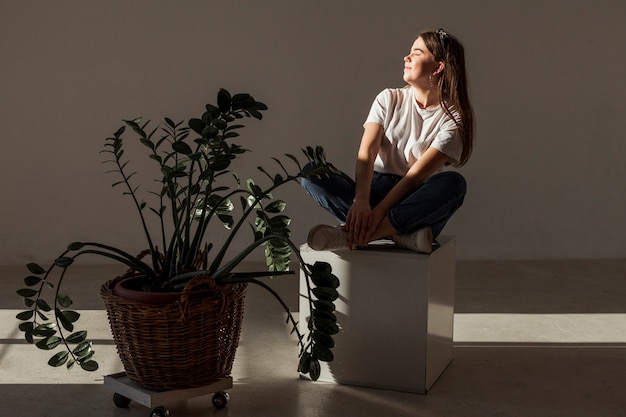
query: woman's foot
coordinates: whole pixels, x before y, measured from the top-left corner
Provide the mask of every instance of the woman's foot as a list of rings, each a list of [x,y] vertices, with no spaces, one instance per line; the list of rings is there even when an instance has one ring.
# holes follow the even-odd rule
[[[417,231],[406,235],[396,234],[392,236],[392,239],[397,246],[406,249],[412,250],[421,253],[430,254],[432,251],[432,247],[433,237],[431,228],[427,226]]]
[[[310,248],[317,251],[325,250],[348,249],[348,233],[342,230],[340,226],[317,225],[310,230],[307,239],[307,243]]]

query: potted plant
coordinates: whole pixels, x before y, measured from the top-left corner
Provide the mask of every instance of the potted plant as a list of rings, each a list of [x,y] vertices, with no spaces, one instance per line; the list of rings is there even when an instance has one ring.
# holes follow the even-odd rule
[[[77,258],[87,255],[103,256],[128,267],[127,273],[103,284],[101,290],[120,357],[129,376],[141,385],[156,389],[181,388],[180,384],[152,386],[148,379],[173,379],[169,374],[141,376],[142,372],[156,371],[134,368],[165,368],[163,354],[151,350],[172,340],[176,344],[164,353],[182,375],[185,384],[200,385],[208,379],[228,375],[235,351],[227,352],[237,347],[246,284],[260,285],[271,293],[287,311],[289,322],[297,334],[300,347],[298,368],[314,380],[319,377],[320,361],[332,361],[333,335],[338,329],[334,313],[338,282],[329,265],[324,263],[306,264],[290,237],[290,218],[284,214],[285,202],[272,195],[281,185],[309,176],[331,175],[336,171],[325,159],[323,149],[307,147],[303,151],[309,163],[304,168],[293,155],[286,154],[291,169],[274,157],[279,173],[272,174],[261,167],[257,168],[270,180],[265,188],[249,178],[243,185],[237,174],[229,170],[232,161],[247,151],[233,141],[239,136],[241,119],[252,117],[260,120],[267,106],[247,94],[231,94],[222,88],[217,95],[217,105],[208,104],[201,117],[190,119],[187,124],[166,118],[158,127],[139,119],[127,120],[105,143],[103,152],[112,173],[118,175],[113,187],[121,187],[134,206],[146,239],[145,251],[137,255],[115,246],[94,242],[74,242],[47,268],[31,262],[27,267],[30,273],[24,280],[26,287],[18,290],[27,309],[17,315],[26,340],[41,349],[55,351],[47,363],[54,367],[79,367],[87,371],[99,369],[87,331],[76,328],[80,313],[71,309],[72,299],[63,291],[64,277]],[[306,276],[311,312],[308,335],[301,335],[287,306],[277,293],[260,279],[292,273],[288,268],[293,254]],[[136,181],[125,147],[127,130],[131,130],[145,147],[147,156],[158,168],[157,191],[149,191],[149,201],[144,200],[145,190]],[[263,247],[268,268],[262,271],[238,272],[236,267],[258,247]],[[235,238],[243,234],[246,224],[251,225],[249,246],[228,258],[227,253]],[[213,220],[221,223],[230,231],[222,242],[210,242],[209,226]],[[136,301],[125,294],[129,292],[175,297],[164,301]],[[129,338],[140,338],[131,344],[143,344],[130,353],[122,344]],[[193,369],[205,380],[189,381]],[[132,362],[144,358],[148,365],[137,365]],[[200,362],[206,362],[211,369],[201,369]],[[191,357],[192,364],[176,363]],[[172,335],[183,327],[187,333]],[[180,346],[191,341],[196,344],[190,347]]]

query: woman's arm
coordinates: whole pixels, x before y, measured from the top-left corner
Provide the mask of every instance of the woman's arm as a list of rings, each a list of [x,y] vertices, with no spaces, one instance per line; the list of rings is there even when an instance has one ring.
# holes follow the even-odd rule
[[[365,238],[367,232],[371,225],[371,217],[372,211],[369,203],[371,186],[373,175],[374,163],[382,142],[383,132],[383,128],[380,124],[374,123],[366,123],[357,156],[355,171],[356,188],[354,201],[348,213],[344,230],[349,233],[349,247],[352,248],[353,243],[361,241]]]
[[[411,193],[421,186],[428,178],[444,166],[446,162],[450,162],[451,158],[433,147],[427,149],[411,167],[407,173],[394,187],[380,203],[372,210],[371,217],[371,225],[363,241],[368,242],[375,233],[378,226],[389,210],[399,203]],[[358,244],[363,244],[359,240]]]

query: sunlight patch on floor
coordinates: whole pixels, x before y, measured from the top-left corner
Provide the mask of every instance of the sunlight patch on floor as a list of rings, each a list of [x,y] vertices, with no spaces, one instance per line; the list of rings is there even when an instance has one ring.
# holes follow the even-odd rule
[[[471,313],[456,313],[454,327],[454,343],[470,342],[491,343],[552,343],[581,344],[588,343],[599,344],[626,343],[626,314],[596,314],[520,314],[486,313],[477,314]]]

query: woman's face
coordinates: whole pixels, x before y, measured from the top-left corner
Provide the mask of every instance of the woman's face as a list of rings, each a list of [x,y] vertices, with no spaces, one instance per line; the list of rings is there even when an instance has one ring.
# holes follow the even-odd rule
[[[404,81],[413,86],[424,87],[430,87],[429,77],[433,75],[439,66],[431,52],[429,51],[421,37],[418,37],[412,45],[410,53],[404,57],[404,70],[403,77]]]

